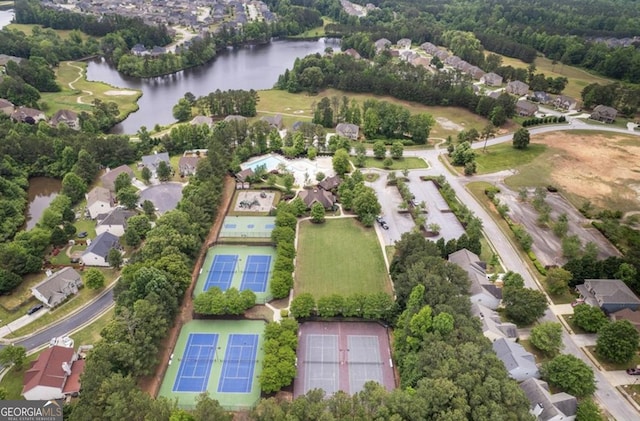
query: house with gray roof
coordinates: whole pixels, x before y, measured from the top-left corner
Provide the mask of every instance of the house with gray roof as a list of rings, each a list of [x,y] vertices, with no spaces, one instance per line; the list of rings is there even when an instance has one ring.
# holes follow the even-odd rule
[[[70,267],[66,267],[50,275],[44,280],[31,288],[32,295],[48,307],[52,308],[64,302],[68,297],[77,293],[79,288],[83,285],[81,277],[77,271]]]
[[[508,83],[505,89],[506,92],[517,96],[522,96],[527,94],[529,90],[529,85],[525,83],[518,80],[516,80]]]
[[[432,55],[436,52],[438,51],[438,47],[435,45],[429,42],[425,42],[420,46],[426,53]]]
[[[80,123],[79,116],[76,112],[69,110],[61,109],[54,114],[50,120],[50,124],[55,127],[57,127],[61,124],[65,124],[70,128],[74,130],[80,130]]]
[[[261,118],[262,121],[266,121],[269,125],[279,130],[283,128],[283,122],[282,115],[278,114],[271,116],[265,116]]]
[[[576,417],[578,404],[576,397],[563,392],[551,394],[548,384],[541,380],[534,378],[528,378],[519,385],[530,403],[530,413],[539,421],[573,421]]]
[[[563,95],[559,95],[553,102],[553,105],[557,108],[563,110],[574,110],[577,106],[577,100],[568,96]]]
[[[386,49],[392,45],[391,41],[385,38],[380,38],[382,39],[376,40],[374,44],[376,50],[376,54]]]
[[[226,122],[243,122],[247,120],[247,118],[243,116],[239,115],[229,115],[224,118],[225,123]]]
[[[592,113],[589,118],[595,120],[600,121],[606,123],[613,123],[617,116],[618,111],[611,107],[603,105],[599,105],[594,108]]]
[[[113,169],[107,168],[105,174],[100,177],[103,187],[108,189],[112,192],[115,192],[115,181],[118,176],[122,173],[127,173],[132,181],[135,177],[133,170],[129,166],[125,165],[120,166]]]
[[[354,124],[348,123],[339,123],[336,127],[336,134],[340,136],[348,138],[352,140],[357,140],[359,135],[359,126]]]
[[[121,248],[118,237],[109,232],[104,232],[91,240],[87,249],[82,253],[82,263],[88,266],[99,266],[106,267],[110,266],[107,260],[108,253],[112,249],[120,250]]]
[[[298,194],[309,210],[313,205],[315,203],[320,203],[326,209],[332,209],[336,201],[335,196],[330,192],[325,190],[319,189],[307,189],[302,191]]]
[[[398,48],[403,49],[410,49],[411,47],[412,42],[411,39],[405,38],[401,38],[403,39],[398,40],[396,44]]]
[[[449,262],[456,264],[464,270],[468,275],[470,283],[470,298],[471,302],[480,304],[490,309],[494,310],[499,307],[502,297],[502,291],[488,280],[486,274],[486,266],[477,255],[466,249],[462,249],[450,254],[448,258]]]
[[[480,82],[488,86],[501,86],[503,82],[503,80],[502,76],[492,72],[486,74],[480,78]]]
[[[167,152],[157,153],[143,156],[141,160],[142,160],[142,165],[150,170],[152,174],[152,177],[157,177],[157,168],[160,162],[166,162],[166,164],[170,166],[170,160],[169,156]]]
[[[197,165],[200,160],[200,157],[196,155],[192,155],[190,156],[184,156],[180,157],[178,164],[179,173],[182,177],[196,174]]]
[[[86,194],[87,206],[87,210],[91,218],[94,219],[100,214],[105,214],[114,209],[115,205],[114,198],[110,190],[102,187],[95,187]]]
[[[127,219],[136,214],[121,207],[117,207],[108,213],[101,214],[96,217],[97,224],[95,229],[97,236],[105,232],[109,232],[118,237],[122,237],[127,226],[126,223]]]
[[[516,104],[516,111],[519,116],[533,116],[539,109],[538,105],[528,101],[524,100],[518,100]]]
[[[22,107],[15,108],[11,115],[11,119],[16,122],[20,122],[30,124],[34,124],[40,121],[46,120],[46,115],[41,111],[36,109],[20,106]]]
[[[532,96],[531,98],[536,101],[542,104],[547,104],[553,101],[551,95],[546,92],[542,91],[534,91]]]
[[[512,323],[503,321],[497,312],[476,302],[472,304],[471,308],[472,314],[480,319],[482,323],[482,329],[484,336],[488,338],[492,342],[503,337],[514,342],[518,336],[516,325]]]
[[[191,125],[202,125],[204,124],[210,127],[214,126],[213,125],[213,120],[211,117],[207,116],[198,115],[193,118],[190,122]]]
[[[623,281],[616,279],[587,279],[583,284],[575,286],[585,303],[600,308],[608,314],[616,312],[623,309],[636,310],[640,307],[640,300]]]
[[[539,378],[540,374],[533,355],[525,350],[523,346],[515,342],[510,341],[505,338],[501,338],[494,341],[492,345],[493,349],[497,356],[503,363],[510,377],[520,382],[530,378]]]

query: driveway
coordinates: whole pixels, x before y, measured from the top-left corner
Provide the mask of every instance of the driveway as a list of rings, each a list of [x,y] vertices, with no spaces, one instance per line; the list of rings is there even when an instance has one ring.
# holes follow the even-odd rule
[[[157,211],[161,214],[165,213],[171,210],[175,209],[182,196],[182,190],[184,186],[182,183],[172,182],[151,186],[140,192],[140,204],[146,200],[150,200],[155,206]]]

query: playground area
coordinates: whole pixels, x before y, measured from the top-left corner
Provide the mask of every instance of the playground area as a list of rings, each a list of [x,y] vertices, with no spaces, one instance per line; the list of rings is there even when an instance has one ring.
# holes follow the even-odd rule
[[[177,399],[179,408],[193,409],[199,394],[206,391],[226,409],[233,411],[248,409],[255,406],[260,397],[260,389],[258,379],[262,365],[264,321],[225,321],[193,320],[183,326],[172,355],[160,389],[159,395],[172,400]]]
[[[230,288],[234,287],[240,291],[250,288],[256,295],[257,303],[263,303],[271,299],[269,284],[276,256],[275,248],[267,246],[223,245],[216,245],[209,249],[200,272],[194,291],[194,297],[214,287],[219,287],[223,292]]]
[[[233,212],[243,212],[268,213],[275,205],[276,193],[271,191],[265,191],[250,190],[246,191],[237,191],[234,200]]]
[[[271,232],[275,227],[275,217],[263,216],[227,216],[224,220],[222,228],[219,235],[219,238],[262,238],[269,240],[271,236]]]
[[[300,325],[297,358],[298,374],[294,382],[294,398],[320,387],[329,395],[341,390],[351,395],[358,393],[367,381],[375,381],[391,391],[395,388],[394,371],[391,358],[389,339],[385,328],[376,322],[308,322]]]

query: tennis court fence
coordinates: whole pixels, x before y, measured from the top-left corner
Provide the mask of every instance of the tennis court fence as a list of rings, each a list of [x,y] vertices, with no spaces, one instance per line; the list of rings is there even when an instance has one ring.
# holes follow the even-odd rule
[[[255,232],[247,231],[243,232],[239,231],[233,231],[225,232],[223,229],[218,237],[223,238],[271,238],[271,232]]]
[[[344,363],[362,365],[384,365],[384,362],[357,361],[349,360],[302,360],[301,364],[339,364]]]

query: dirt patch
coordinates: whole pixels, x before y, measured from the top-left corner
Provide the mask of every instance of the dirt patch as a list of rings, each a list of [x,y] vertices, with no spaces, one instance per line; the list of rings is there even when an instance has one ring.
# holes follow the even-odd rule
[[[616,202],[640,209],[640,173],[637,166],[640,156],[640,141],[634,136],[595,134],[582,134],[555,132],[533,137],[532,142],[545,144],[551,148],[551,155],[546,157],[552,170],[550,175],[555,185],[567,192],[591,201],[595,205],[602,208],[617,209]]]
[[[136,91],[128,90],[109,90],[104,92],[104,95],[111,96],[132,96],[137,94],[137,92]]]
[[[460,132],[464,130],[464,127],[446,118],[442,117],[437,117],[435,120],[443,129],[448,130],[454,130]]]

